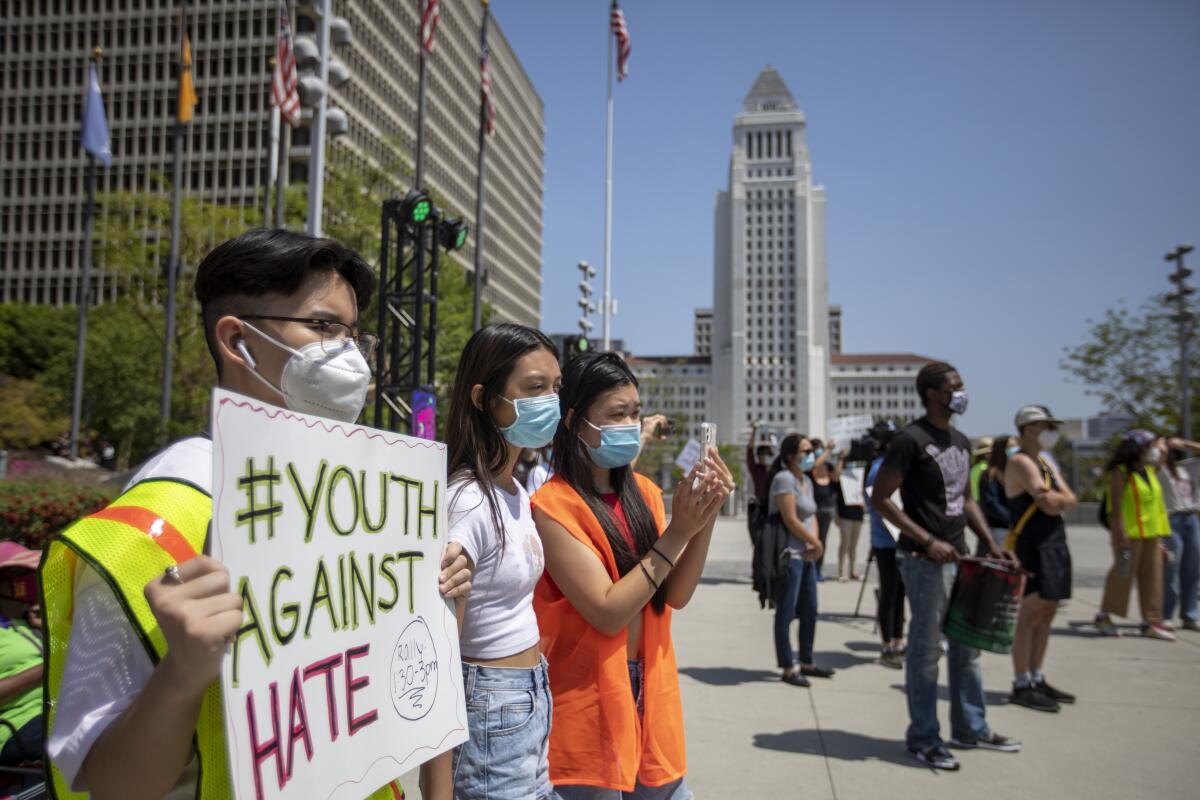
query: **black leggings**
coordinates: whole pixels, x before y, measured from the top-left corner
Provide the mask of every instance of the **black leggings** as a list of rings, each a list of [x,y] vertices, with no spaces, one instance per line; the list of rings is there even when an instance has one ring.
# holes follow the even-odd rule
[[[905,606],[905,590],[897,563],[895,548],[872,548],[872,552],[878,565],[880,584],[877,616],[882,642],[887,642],[904,638]]]
[[[44,743],[44,734],[43,717],[39,715],[18,729],[14,729],[7,723],[0,723],[9,728],[12,734],[0,752],[0,766],[13,767],[25,763],[41,760]]]

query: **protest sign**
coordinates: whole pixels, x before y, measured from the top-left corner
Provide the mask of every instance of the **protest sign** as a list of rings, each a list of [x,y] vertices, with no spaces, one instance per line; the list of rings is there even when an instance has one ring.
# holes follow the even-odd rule
[[[703,453],[702,445],[694,439],[689,439],[685,446],[675,460],[676,465],[682,470],[685,475],[691,471],[691,470],[700,459]]]
[[[853,465],[846,465],[842,470],[839,481],[843,496],[844,506],[864,506],[863,479],[863,468]]]
[[[834,418],[827,420],[826,431],[826,437],[836,443],[837,449],[849,448],[852,440],[863,436],[869,431],[873,424],[873,418],[869,415],[859,415]]]
[[[358,800],[416,766],[466,740],[466,720],[455,614],[438,592],[439,567],[446,536],[446,453],[444,444],[299,414],[218,389],[213,398],[214,493],[212,555],[229,569],[233,590],[243,597],[245,619],[223,663],[221,685],[230,771],[236,799]]]
[[[893,538],[891,539],[898,541],[901,532],[899,528],[880,514],[879,518],[888,534]],[[896,489],[891,496],[891,499],[896,508],[903,511],[903,504],[900,490]],[[872,500],[873,490],[873,486],[864,488],[863,493],[865,504],[870,504]]]

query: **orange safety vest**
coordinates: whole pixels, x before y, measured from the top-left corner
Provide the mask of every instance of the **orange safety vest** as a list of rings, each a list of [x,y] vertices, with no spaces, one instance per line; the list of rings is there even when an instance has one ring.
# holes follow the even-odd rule
[[[642,611],[644,656],[643,715],[639,718],[630,685],[626,631],[610,637],[592,627],[545,574],[535,589],[534,607],[541,633],[541,648],[549,663],[550,686],[553,697],[553,714],[549,750],[550,779],[554,784],[595,786],[630,792],[638,780],[647,787],[664,786],[686,775],[684,731],[676,661],[670,633],[671,607],[658,614],[649,603]],[[532,505],[558,523],[593,552],[614,582],[620,579],[613,551],[599,522],[584,500],[561,476],[555,475],[532,497]],[[666,524],[661,490],[648,479],[635,473],[635,479],[661,533]]]

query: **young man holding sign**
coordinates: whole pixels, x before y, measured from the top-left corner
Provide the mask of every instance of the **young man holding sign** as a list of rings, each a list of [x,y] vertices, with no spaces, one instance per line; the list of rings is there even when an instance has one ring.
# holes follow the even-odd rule
[[[216,683],[229,642],[243,625],[243,605],[223,564],[207,556],[213,489],[212,441],[205,435],[177,441],[143,466],[114,504],[68,528],[50,547],[41,567],[47,635],[47,749],[56,797],[83,791],[97,798],[201,798],[230,796],[224,717]],[[282,231],[254,230],[218,246],[199,264],[195,288],[220,386],[248,397],[304,413],[351,422],[360,414],[371,376],[367,361],[375,338],[357,331],[358,311],[369,302],[376,281],[360,255],[333,241]],[[459,546],[447,547],[439,581],[447,598],[466,596],[471,579]],[[371,797],[400,796],[390,785]]]

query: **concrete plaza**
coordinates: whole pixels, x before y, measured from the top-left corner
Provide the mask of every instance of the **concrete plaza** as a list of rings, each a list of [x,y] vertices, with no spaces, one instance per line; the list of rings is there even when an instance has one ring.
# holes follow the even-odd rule
[[[940,774],[919,765],[903,745],[907,718],[903,672],[881,667],[872,619],[852,616],[861,584],[827,581],[820,586],[821,619],[816,634],[816,661],[839,670],[831,681],[816,681],[810,690],[781,683],[772,648],[772,612],[761,610],[749,584],[749,543],[743,522],[721,522],[701,587],[692,605],[676,616],[674,625],[688,738],[689,784],[701,798],[880,798],[884,797],[957,798],[983,789],[991,797],[1070,798],[1186,798],[1200,795],[1200,633],[1181,632],[1175,644],[1143,639],[1130,627],[1122,639],[1100,639],[1089,623],[1097,609],[1110,556],[1107,531],[1095,526],[1075,526],[1068,530],[1074,562],[1075,596],[1057,616],[1045,670],[1054,685],[1078,694],[1079,702],[1054,715],[1005,704],[1012,677],[1009,657],[984,653],[982,661],[992,727],[1025,743],[1022,753],[960,752],[961,772]],[[863,599],[862,614],[874,613],[873,573]],[[949,737],[949,704],[938,704],[944,737]],[[829,543],[836,554],[838,532],[832,530]],[[825,573],[837,571],[828,561]]]
[[[835,677],[804,690],[781,683],[775,664],[772,635],[773,612],[761,610],[749,582],[750,547],[743,519],[720,521],[702,583],[691,605],[673,618],[688,743],[689,784],[698,798],[736,798],[740,800],[851,798],[955,798],[981,791],[992,797],[1069,798],[1188,798],[1200,796],[1200,633],[1181,632],[1174,645],[1140,638],[1132,626],[1121,639],[1100,639],[1089,623],[1098,606],[1109,555],[1107,532],[1096,526],[1073,526],[1069,533],[1075,568],[1075,596],[1057,616],[1046,671],[1054,684],[1079,695],[1079,702],[1052,715],[1005,704],[1012,676],[1009,657],[984,653],[983,664],[991,725],[1025,743],[1022,753],[961,752],[959,773],[937,773],[921,766],[906,751],[903,740],[907,717],[902,672],[878,665],[878,640],[869,616],[853,617],[860,584],[828,581],[820,586],[821,619],[815,636],[818,662],[838,669]],[[870,575],[861,613],[873,614],[875,577]],[[949,712],[944,690],[939,715],[947,738]],[[405,782],[410,797],[419,796],[415,772]],[[836,553],[838,533],[832,530],[829,544]],[[860,543],[860,562],[866,558],[866,542]]]

